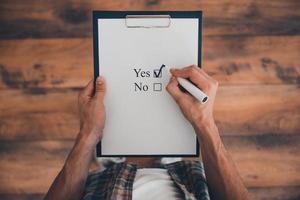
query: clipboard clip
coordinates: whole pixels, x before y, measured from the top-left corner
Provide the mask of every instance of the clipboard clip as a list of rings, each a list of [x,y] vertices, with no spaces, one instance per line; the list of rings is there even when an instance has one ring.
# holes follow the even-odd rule
[[[125,22],[126,27],[129,28],[169,28],[171,24],[171,16],[169,15],[126,15]]]

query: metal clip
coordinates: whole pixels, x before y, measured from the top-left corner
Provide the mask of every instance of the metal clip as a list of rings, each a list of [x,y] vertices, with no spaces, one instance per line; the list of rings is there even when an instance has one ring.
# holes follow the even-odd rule
[[[126,27],[129,28],[169,28],[171,24],[171,19],[170,15],[126,15],[125,22]]]

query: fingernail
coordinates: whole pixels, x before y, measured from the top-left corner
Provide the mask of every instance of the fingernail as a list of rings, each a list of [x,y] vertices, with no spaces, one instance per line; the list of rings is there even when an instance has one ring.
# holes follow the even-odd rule
[[[97,84],[102,84],[103,82],[103,77],[99,76],[99,78],[98,76],[96,80]]]

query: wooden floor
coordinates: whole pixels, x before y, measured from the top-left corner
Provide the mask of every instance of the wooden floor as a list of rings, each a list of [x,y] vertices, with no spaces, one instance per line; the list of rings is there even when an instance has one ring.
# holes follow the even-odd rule
[[[241,0],[237,1],[223,0],[118,0],[110,1],[98,0],[88,1],[70,0],[66,1],[54,0],[50,1],[30,0],[0,0],[0,7],[0,199],[41,199],[63,163],[74,142],[74,138],[78,131],[77,94],[80,89],[93,76],[91,10],[204,10],[203,66],[206,71],[221,83],[216,101],[215,115],[223,140],[234,159],[243,180],[254,199],[262,199],[291,200],[300,199],[300,45],[300,0],[271,0],[267,1]]]

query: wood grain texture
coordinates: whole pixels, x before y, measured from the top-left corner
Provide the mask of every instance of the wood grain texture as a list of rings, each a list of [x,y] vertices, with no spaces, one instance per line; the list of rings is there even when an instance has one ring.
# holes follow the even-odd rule
[[[254,200],[296,200],[300,199],[300,187],[273,187],[269,188],[265,187],[267,188],[248,188],[249,194],[250,194],[250,198]],[[0,194],[0,199],[3,200],[42,200],[44,196],[43,194]]]
[[[1,194],[0,192],[0,199],[3,200],[43,200],[44,196],[44,194],[25,194],[27,193],[21,194],[15,194],[3,193]]]
[[[203,67],[208,73],[220,82],[220,88],[216,99],[215,116],[225,145],[232,155],[243,180],[248,188],[253,200],[293,200],[300,199],[300,159],[299,155],[300,145],[300,62],[299,58],[300,46],[300,0],[275,0],[269,1],[247,0],[234,1],[226,0],[115,0],[111,1],[101,0],[84,1],[80,0],[69,0],[65,1],[55,0],[2,0],[0,4],[0,156],[0,199],[9,200],[41,199],[62,166],[79,128],[77,105],[77,94],[93,75],[92,29],[91,10],[204,10]],[[94,162],[91,168],[96,168]]]
[[[40,89],[36,89],[25,92],[11,90],[4,92],[3,90],[0,94],[1,103],[0,131],[0,138],[3,140],[14,140],[23,139],[27,140],[48,139],[67,139],[73,138],[79,132],[79,122],[77,102],[78,91],[69,90],[55,91]]]
[[[0,51],[2,52],[0,56],[0,73],[1,78],[0,88],[18,88],[41,87],[55,88],[60,87],[81,87],[88,82],[89,78],[93,77],[92,44],[91,39],[50,39],[48,40],[22,40],[0,41]]]
[[[294,85],[254,85],[252,86],[221,86],[216,99],[215,112],[216,121],[222,135],[250,135],[273,134],[281,134],[283,135],[300,133],[300,100],[300,90],[298,86]],[[1,103],[0,106],[0,138],[3,140],[32,140],[55,139],[72,139],[79,129],[79,125],[77,110],[77,99],[78,91],[70,89],[33,89],[29,90],[2,90],[0,94]]]
[[[12,193],[16,194],[23,193],[45,193],[63,165],[67,155],[73,144],[73,142],[48,141],[50,142],[1,142],[1,146],[0,155],[1,155],[0,168],[4,173],[0,173],[0,193]]]
[[[300,148],[299,135],[291,135],[287,137],[283,135],[271,135],[251,136],[247,136],[223,137],[222,139],[226,147],[231,154],[239,172],[247,187],[268,187],[291,186],[299,186],[300,178],[295,178],[295,174],[300,172],[300,158],[298,155]]]
[[[290,137],[276,136],[272,136],[271,142],[262,136],[236,137],[227,137],[223,138],[225,144],[230,153],[231,153],[244,182],[247,187],[252,187],[261,188],[274,186],[279,187],[295,186],[300,184],[300,158],[298,155],[300,148],[300,135],[295,135]],[[5,193],[20,194],[24,193],[31,194],[41,194],[45,193],[56,175],[61,168],[68,152],[73,144],[73,141],[53,141],[19,142],[14,141],[10,142],[0,142],[0,153],[1,157],[0,164],[0,170],[7,173],[0,173],[0,193]]]
[[[298,186],[294,187],[280,187],[260,188],[251,188],[249,189],[250,197],[251,199],[256,200],[296,200],[300,199],[300,187]]]
[[[300,50],[300,36],[283,36],[262,37],[206,37],[203,41],[203,66],[205,70],[223,85],[260,84],[300,84],[300,60],[298,59]],[[93,64],[92,39],[29,39],[27,40],[4,40],[0,41],[0,89],[17,88],[54,88],[81,87],[86,84],[93,75]]]
[[[27,1],[17,0],[2,0],[0,7],[0,38],[33,38],[76,37],[87,37],[91,36],[91,20],[92,10],[203,10],[205,15],[204,22],[204,35],[295,35],[300,33],[300,16],[299,12],[300,4],[298,0],[287,0],[283,1],[279,0],[268,1],[244,0],[240,1],[216,0],[207,1],[197,0],[188,0],[184,1],[178,0],[128,0],[100,1],[96,0],[90,1],[73,0],[63,1],[47,1],[31,0]]]
[[[219,88],[214,108],[216,121],[222,135],[248,135],[273,134],[300,134],[300,129],[299,123],[300,119],[300,112],[299,101],[300,90],[298,86],[292,85],[291,86],[285,85],[258,85],[256,86],[226,86]]]

